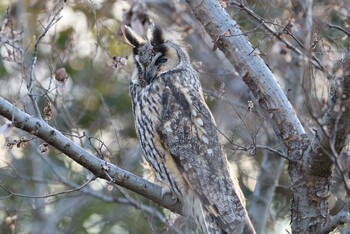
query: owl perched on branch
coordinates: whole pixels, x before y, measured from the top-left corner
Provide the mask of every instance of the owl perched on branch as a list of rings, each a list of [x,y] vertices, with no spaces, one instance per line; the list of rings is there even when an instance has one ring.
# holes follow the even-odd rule
[[[133,47],[133,51],[136,68],[130,84],[130,90],[136,130],[146,160],[152,167],[157,180],[163,185],[164,189],[171,191],[182,204],[182,214],[192,218],[197,222],[203,233],[254,233],[244,206],[244,199],[236,178],[230,174],[229,164],[219,140],[216,123],[205,101],[199,79],[196,72],[191,65],[187,53],[178,45],[170,41],[165,40],[161,29],[151,24],[145,39],[138,35],[129,27],[125,26],[123,31],[127,40]]]

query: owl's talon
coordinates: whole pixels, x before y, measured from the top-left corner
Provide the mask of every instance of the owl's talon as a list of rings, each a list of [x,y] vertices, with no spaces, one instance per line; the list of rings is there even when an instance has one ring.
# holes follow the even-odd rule
[[[162,197],[164,197],[165,194],[170,193],[171,193],[171,191],[169,187],[162,187],[161,192]]]
[[[169,187],[162,187],[161,191],[161,195],[163,199],[165,195],[168,194],[169,194],[174,202],[172,205],[176,204],[178,202],[178,198],[172,191]]]

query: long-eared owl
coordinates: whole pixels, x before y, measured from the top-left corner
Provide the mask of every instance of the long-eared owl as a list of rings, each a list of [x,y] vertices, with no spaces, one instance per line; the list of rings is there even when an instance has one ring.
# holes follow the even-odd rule
[[[165,189],[171,190],[181,202],[183,215],[191,217],[197,222],[203,233],[244,233],[254,233],[244,206],[244,198],[235,177],[230,173],[229,164],[219,140],[216,123],[204,99],[200,82],[196,72],[191,65],[187,53],[178,45],[165,39],[161,29],[153,25],[149,26],[146,39],[137,34],[128,26],[124,26],[124,35],[133,48],[134,61],[137,67],[131,79],[130,88],[136,131],[146,159],[153,169],[156,177]]]

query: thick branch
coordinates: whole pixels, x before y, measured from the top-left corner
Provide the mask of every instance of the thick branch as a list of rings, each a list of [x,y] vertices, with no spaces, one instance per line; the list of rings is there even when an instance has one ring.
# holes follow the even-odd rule
[[[315,193],[326,202],[329,192],[324,189],[330,186],[331,182],[332,166],[335,165],[335,167],[343,178],[345,189],[349,196],[350,192],[349,185],[349,180],[340,163],[339,164],[338,156],[340,152],[346,144],[350,133],[350,54],[349,51],[337,71],[343,75],[339,77],[336,77],[332,80],[327,104],[327,108],[320,124],[321,125],[316,131],[316,133],[306,154],[310,156],[304,159],[304,165],[308,165],[307,172],[318,181],[325,180],[327,183],[317,190],[317,187],[309,189],[315,189]],[[328,219],[324,229],[331,227],[335,228],[333,220]]]
[[[94,156],[67,138],[61,133],[42,120],[33,117],[18,109],[4,99],[0,97],[0,114],[12,122],[14,126],[23,130],[29,133],[37,136],[57,149],[85,168],[91,171],[95,176],[115,183],[116,184],[131,190],[149,199],[174,212],[180,213],[181,209],[181,204],[173,199],[171,194],[163,194],[163,191],[161,187],[105,161]]]
[[[324,137],[328,139],[329,137],[335,149],[338,154],[345,145],[348,135],[350,132],[350,67],[350,53],[348,52],[346,56],[338,70],[343,75],[339,77],[335,77],[332,81],[327,105],[327,109],[322,121],[324,126],[326,126],[326,131]]]
[[[287,150],[290,162],[289,169],[292,185],[292,204],[291,209],[292,213],[291,217],[293,233],[317,233],[326,221],[328,216],[328,211],[327,196],[329,192],[330,180],[330,174],[313,176],[308,173],[309,166],[308,162],[314,163],[315,167],[320,163],[313,158],[317,155],[310,152],[308,154],[304,151],[309,147],[309,141],[301,124],[297,117],[295,112],[271,72],[250,44],[235,22],[220,5],[218,1],[210,0],[194,1],[186,0],[196,17],[203,25],[208,33],[212,38],[216,46],[223,51],[226,56],[239,72],[240,71],[244,81],[257,99],[262,108],[271,116],[276,134],[283,142]],[[327,169],[331,165],[325,161]]]
[[[336,159],[331,157],[337,156],[346,144],[350,130],[350,59],[349,55],[343,66],[343,76],[332,79],[326,111],[322,119],[321,125],[316,131],[316,135],[312,141],[307,153],[313,156],[304,159],[308,161],[304,165],[310,165],[310,174],[322,176],[331,174],[331,161],[335,162]]]
[[[245,82],[266,112],[271,115],[272,120],[276,123],[277,128],[275,130],[277,134],[286,145],[289,152],[299,147],[305,137],[305,132],[291,105],[276,80],[274,76],[264,62],[256,52],[242,32],[238,27],[236,21],[234,21],[220,5],[217,1],[211,0],[196,1],[186,0],[190,6],[196,17],[203,25],[208,33],[212,38],[217,47],[223,52],[232,64],[242,75]],[[290,160],[296,160],[300,157],[296,155]]]

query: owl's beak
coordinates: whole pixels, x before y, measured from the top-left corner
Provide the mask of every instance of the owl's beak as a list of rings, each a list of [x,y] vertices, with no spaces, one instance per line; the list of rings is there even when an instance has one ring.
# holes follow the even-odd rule
[[[149,85],[150,83],[154,78],[155,76],[155,71],[154,66],[151,65],[151,66],[146,67],[145,73],[144,74],[144,78]]]

